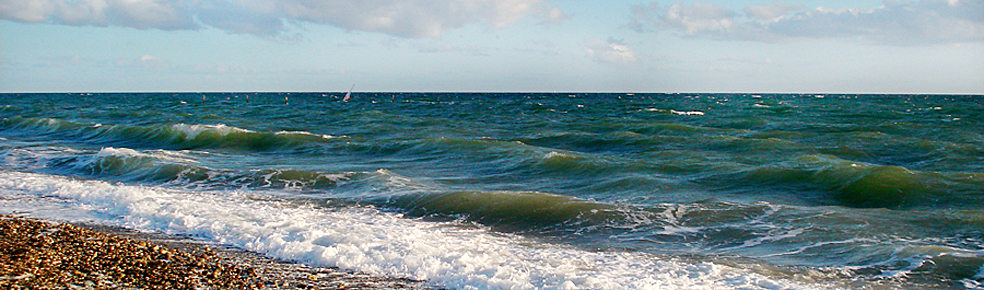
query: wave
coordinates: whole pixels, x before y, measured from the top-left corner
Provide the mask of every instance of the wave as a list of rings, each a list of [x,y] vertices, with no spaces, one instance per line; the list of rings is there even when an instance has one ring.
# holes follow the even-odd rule
[[[155,125],[150,126],[99,124],[88,125],[64,120],[45,118],[28,118],[16,117],[0,120],[0,130],[6,130],[13,134],[29,136],[40,133],[57,137],[62,137],[90,142],[118,144],[141,148],[150,147],[161,147],[174,150],[188,150],[208,148],[216,148],[236,150],[267,151],[287,148],[302,150],[306,147],[326,142],[338,137],[301,131],[259,132],[220,124],[213,125],[191,124]]]
[[[649,112],[651,112],[666,113],[675,115],[690,116],[701,116],[705,115],[705,113],[701,111],[680,111],[672,109],[666,110],[668,109],[651,108],[647,108],[642,110]]]
[[[397,208],[412,216],[426,216],[438,214],[445,216],[459,216],[488,225],[493,226],[498,230],[511,231],[526,231],[537,230],[566,223],[579,223],[585,221],[600,223],[617,219],[618,209],[614,206],[568,196],[536,192],[496,191],[462,191],[388,197],[381,205]]]
[[[490,139],[464,139],[442,138],[422,140],[418,143],[415,149],[422,150],[431,155],[442,156],[452,159],[468,158],[484,164],[495,166],[502,166],[507,171],[517,174],[524,173],[593,174],[615,173],[633,166],[640,166],[640,163],[615,157],[608,157],[602,154],[594,154],[589,152],[575,151],[551,147],[547,144],[530,145],[526,142],[530,140],[517,141]]]
[[[198,152],[153,150],[141,151],[123,148],[104,148],[96,152],[70,152],[79,156],[52,158],[53,170],[71,170],[102,179],[111,179],[115,176],[128,180],[153,181],[177,186],[165,191],[182,190],[233,191],[259,201],[278,201],[328,211],[343,211],[356,207],[380,208],[382,212],[417,219],[455,223],[466,221],[498,233],[517,233],[567,241],[576,240],[575,244],[606,249],[613,240],[622,248],[630,249],[639,244],[633,251],[656,253],[673,253],[688,252],[723,255],[739,253],[745,256],[768,254],[764,259],[802,263],[802,256],[816,255],[818,251],[836,251],[839,259],[854,259],[858,248],[885,248],[884,242],[863,240],[839,242],[830,235],[854,236],[851,231],[829,226],[830,220],[819,220],[810,213],[794,213],[796,209],[764,203],[749,205],[712,202],[680,205],[668,204],[649,207],[623,206],[574,197],[534,191],[453,191],[385,170],[330,173],[304,170],[271,168],[242,171],[211,169],[201,166],[196,159],[207,153]],[[979,256],[966,256],[959,251],[933,255],[896,253],[880,250],[876,256],[867,257],[851,273],[862,275],[918,275],[951,279],[966,279],[965,271],[979,260]],[[777,219],[803,219],[808,226],[796,226],[784,221],[776,223]],[[548,154],[543,158],[571,159],[567,154]],[[955,264],[931,268],[929,264],[938,262]],[[859,226],[847,221],[843,227],[852,228]],[[167,169],[180,164],[184,170]],[[918,262],[926,266],[909,267]]]
[[[137,180],[160,180],[165,181],[176,180],[195,181],[205,179],[208,174],[207,168],[196,165],[197,162],[177,152],[161,150],[155,150],[148,153],[143,153],[132,149],[107,147],[91,155],[78,155],[70,157],[55,158],[51,163],[51,169],[58,170],[70,170],[89,175],[106,177],[123,176]]]
[[[204,152],[188,151],[150,150],[142,151],[126,148],[105,147],[94,153],[64,148],[19,148],[0,150],[0,156],[6,156],[0,165],[15,169],[101,179],[110,179],[141,182],[145,184],[158,185],[164,184],[185,188],[207,189],[236,188],[265,189],[286,189],[292,192],[311,193],[320,194],[327,190],[336,189],[343,185],[360,188],[371,186],[359,182],[384,173],[374,172],[325,172],[284,168],[268,168],[247,170],[215,169],[202,165],[197,159],[210,154]]]
[[[603,133],[595,133],[572,131],[552,132],[519,139],[520,142],[534,146],[589,153],[604,154],[619,154],[648,152],[667,149],[668,145],[686,141],[687,137],[675,136],[671,133],[667,135],[660,133],[646,132],[660,125],[633,125],[628,128],[617,128],[611,132]],[[629,129],[628,131],[618,129]]]
[[[0,192],[4,197],[0,210],[15,208],[28,211],[32,216],[60,220],[94,222],[146,231],[152,231],[191,236],[261,253],[268,256],[317,266],[334,267],[377,275],[422,279],[439,288],[462,289],[641,289],[657,287],[667,289],[716,288],[760,288],[764,287],[808,289],[823,286],[810,286],[817,277],[796,278],[786,273],[758,273],[751,270],[757,267],[709,261],[691,261],[630,252],[587,251],[571,247],[539,243],[516,236],[492,233],[485,229],[455,222],[427,222],[365,207],[353,207],[331,210],[291,205],[280,200],[252,198],[252,192],[234,191],[221,194],[167,190],[159,188],[121,185],[95,181],[81,181],[32,173],[0,172]]]
[[[885,277],[917,277],[925,279],[952,280],[970,282],[976,279],[984,278],[979,276],[979,271],[984,270],[984,251],[979,250],[975,251],[935,245],[914,245],[901,248],[897,250],[893,259],[880,263],[884,266],[892,266],[897,265],[894,270],[885,271],[881,275]]]
[[[980,189],[984,187],[984,174],[980,173],[914,171],[900,166],[871,164],[840,159],[829,155],[805,155],[790,161],[754,167],[731,175],[728,179],[741,183],[754,182],[779,186],[800,185],[830,193],[829,198],[839,204],[854,207],[869,208],[873,207],[896,208],[908,208],[922,206],[928,206],[938,208],[958,208],[984,203],[984,197],[980,196]]]
[[[58,119],[17,117],[0,120],[0,130],[20,139],[30,139],[29,135],[50,135],[55,138],[113,145],[90,159],[68,158],[54,164],[71,164],[85,174],[113,176],[142,180],[244,184],[285,188],[299,187],[317,189],[329,188],[337,183],[317,176],[324,174],[281,169],[249,173],[213,170],[191,162],[164,159],[160,156],[136,155],[131,152],[108,152],[114,148],[163,148],[161,152],[179,152],[184,150],[219,149],[234,151],[305,153],[323,154],[329,150],[340,149],[354,156],[386,156],[390,161],[405,157],[411,162],[426,160],[440,170],[457,171],[462,158],[484,167],[483,171],[553,180],[557,176],[608,176],[605,181],[630,179],[643,173],[648,176],[646,184],[637,187],[651,186],[669,174],[697,174],[697,182],[725,182],[754,189],[760,184],[784,187],[788,186],[825,193],[818,201],[854,207],[906,208],[937,205],[960,208],[984,200],[977,194],[984,185],[984,173],[916,171],[900,166],[851,161],[828,155],[805,155],[789,161],[755,166],[718,163],[683,164],[678,158],[647,160],[624,158],[614,152],[591,152],[590,146],[601,148],[642,147],[641,151],[660,149],[661,138],[623,132],[605,135],[611,137],[583,136],[573,133],[520,141],[448,138],[411,140],[362,141],[300,131],[259,132],[226,125],[197,125],[181,124],[152,126],[83,124]],[[723,136],[710,145],[733,151],[763,152],[772,147],[802,149],[803,145],[775,138],[744,138]],[[564,149],[564,143],[573,140],[573,150]],[[587,189],[591,185],[560,183]],[[603,143],[578,145],[577,140]],[[611,142],[620,143],[630,142],[632,146],[606,144]]]
[[[195,189],[213,189],[288,190],[279,194],[305,193],[305,198],[318,198],[375,204],[416,216],[438,215],[463,217],[467,219],[514,230],[534,230],[567,222],[615,220],[616,209],[609,205],[561,195],[533,192],[487,191],[449,192],[383,169],[369,172],[326,172],[285,168],[263,168],[247,170],[215,169],[202,165],[197,159],[210,154],[196,151],[142,150],[106,147],[96,152],[38,149],[34,151],[22,149],[0,151],[5,155],[8,162],[33,164],[35,168],[29,170],[90,178],[132,181],[153,185],[167,185]],[[544,162],[565,162],[573,156],[552,152],[544,156]]]

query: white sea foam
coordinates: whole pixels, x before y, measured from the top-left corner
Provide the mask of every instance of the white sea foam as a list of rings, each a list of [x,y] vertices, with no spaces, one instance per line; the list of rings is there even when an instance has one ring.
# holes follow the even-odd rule
[[[45,168],[51,160],[56,158],[81,154],[81,151],[66,147],[53,146],[49,147],[32,147],[16,148],[0,151],[1,160],[0,165],[12,168],[16,168],[22,170],[31,170]]]
[[[669,110],[662,109],[656,108],[645,108],[647,109],[643,109],[643,110],[651,112],[668,112],[672,114],[678,115],[689,116],[701,116],[705,115],[705,113],[701,111],[680,111],[671,109]]]
[[[744,241],[744,243],[735,248],[745,248],[757,246],[765,243],[779,241],[781,240],[794,238],[805,232],[805,229],[800,228],[787,231],[776,231],[779,233],[766,235],[761,237]]]
[[[96,157],[118,156],[119,157],[149,157],[149,155],[144,154],[128,148],[123,148],[103,147],[96,155]]]
[[[196,124],[192,125],[186,124],[177,124],[171,126],[173,129],[184,133],[186,140],[193,140],[200,134],[209,131],[215,132],[222,136],[226,136],[231,133],[237,132],[241,133],[250,132],[254,132],[249,130],[225,125],[224,124],[210,125],[206,125]]]
[[[673,114],[679,115],[696,116],[701,116],[705,115],[705,113],[700,111],[681,111],[671,110],[669,111]]]
[[[900,264],[906,266],[896,269],[883,271],[880,276],[887,277],[905,277],[927,264],[936,264],[935,258],[948,257],[979,260],[984,257],[984,250],[975,250],[961,249],[947,246],[931,245],[910,245],[900,247],[896,249],[891,258],[877,264],[884,265]],[[980,269],[984,272],[984,266]],[[978,280],[981,276],[975,276]]]
[[[563,153],[555,151],[551,151],[543,156],[544,161],[545,160],[560,159],[575,159],[578,158],[574,156],[566,153]]]
[[[654,232],[655,235],[680,235],[697,233],[703,228],[695,227],[690,227],[671,225],[666,225],[668,226],[663,226],[662,230]]]
[[[302,135],[318,137],[325,139],[330,139],[335,138],[334,136],[326,134],[316,134],[304,131],[279,131],[274,134],[277,135]]]
[[[137,158],[155,159],[179,163],[199,163],[184,153],[174,151],[162,150],[162,149],[145,152],[141,152],[127,148],[103,147],[94,156],[96,161],[106,157]]]
[[[195,153],[197,152],[184,150],[185,151],[174,151],[159,149],[155,150],[149,151],[146,154],[155,158],[160,159],[176,162],[191,163],[198,163],[189,153]]]
[[[963,284],[965,288],[970,289],[978,289],[976,290],[984,289],[984,283],[977,281],[969,279],[965,279],[961,281]],[[979,278],[974,278],[977,279],[981,279]]]
[[[277,257],[317,266],[332,266],[379,275],[426,279],[435,285],[456,289],[793,289],[811,288],[793,282],[769,278],[745,269],[708,262],[687,262],[641,253],[583,251],[572,247],[539,243],[516,236],[493,233],[483,228],[454,222],[426,222],[370,208],[324,208],[297,206],[290,202],[273,198],[255,198],[257,193],[248,191],[194,192],[76,180],[41,174],[14,172],[0,172],[0,210],[29,212],[35,217],[74,221],[89,221],[141,230],[190,235]]]

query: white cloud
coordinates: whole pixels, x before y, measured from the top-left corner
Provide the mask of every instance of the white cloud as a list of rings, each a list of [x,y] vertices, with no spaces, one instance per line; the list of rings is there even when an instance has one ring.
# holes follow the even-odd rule
[[[482,23],[495,27],[503,27],[522,18],[527,15],[549,10],[549,7],[542,4],[543,0],[444,0],[440,1],[412,0],[353,1],[291,0],[277,3],[285,18],[318,23],[327,23],[351,30],[377,32],[406,37],[437,37],[449,29],[459,28],[472,23]],[[547,18],[552,14],[546,13]]]
[[[585,44],[583,46],[588,57],[594,60],[602,63],[622,65],[637,62],[638,60],[636,53],[633,49],[623,43],[623,41],[610,37],[606,40],[594,38],[587,39]]]
[[[556,24],[569,19],[573,16],[565,14],[561,9],[551,6],[544,6],[539,13],[542,19],[541,24]]]
[[[200,23],[234,34],[248,34],[262,36],[274,36],[281,35],[285,29],[284,20],[279,14],[272,3],[267,5],[264,3],[234,3],[227,1],[208,1],[201,4],[196,10],[196,18]]]
[[[117,25],[142,29],[146,29],[151,28],[169,30],[178,29],[190,29],[197,28],[198,26],[188,12],[182,9],[181,3],[163,0],[107,0],[101,4],[105,4],[107,9],[107,17],[109,22]],[[94,2],[103,2],[98,0],[88,0]]]
[[[725,40],[736,40],[774,42],[808,39],[838,39],[880,44],[901,46],[984,41],[984,0],[923,0],[918,2],[885,2],[883,6],[873,9],[832,9],[820,7],[808,10],[805,6],[793,5],[777,2],[760,6],[746,7],[741,14],[716,5],[700,3],[689,5],[677,3],[665,8],[655,3],[645,6],[635,6],[633,17],[628,27],[639,32],[654,32],[666,30],[684,31],[686,36]]]
[[[724,31],[729,29],[734,23],[734,19],[735,13],[724,8],[710,4],[699,2],[689,6],[684,6],[679,3],[674,4],[668,8],[663,19],[670,27],[683,28],[689,33],[694,33],[698,31]]]
[[[636,6],[634,12],[635,16],[629,26],[635,30],[642,31],[671,29],[682,30],[689,34],[694,34],[712,31],[727,31],[734,25],[736,13],[725,8],[711,4],[698,2],[692,5],[687,5],[676,3],[664,8],[655,3],[645,6]]]
[[[347,30],[374,32],[412,38],[441,36],[445,31],[474,23],[479,23],[495,27],[502,27],[528,16],[541,17],[546,22],[555,22],[567,17],[558,8],[543,4],[546,0],[342,0],[98,0],[0,0],[0,19],[31,23],[46,23],[79,26],[116,26],[159,30],[198,29],[203,26],[210,26],[232,33],[241,33],[265,36],[279,35],[285,32],[285,22],[306,22],[333,25]]]
[[[793,5],[781,2],[774,2],[769,4],[757,6],[750,6],[743,9],[743,12],[748,16],[755,19],[766,22],[776,22],[783,18],[793,11],[802,10],[806,8],[806,6],[800,5]]]
[[[188,12],[177,1],[155,0],[33,0],[29,1],[17,0],[0,0],[0,19],[32,23],[48,23],[78,26],[121,26],[142,29],[152,28],[166,30],[195,29],[199,27]]]
[[[0,14],[2,18],[15,21],[32,23],[43,22],[46,20],[46,15],[51,13],[53,9],[51,1],[26,1],[4,0],[0,2]]]
[[[147,54],[131,59],[127,59],[121,58],[116,60],[115,64],[119,67],[141,68],[157,70],[167,69],[170,65],[167,61],[159,57],[152,55],[145,55]]]

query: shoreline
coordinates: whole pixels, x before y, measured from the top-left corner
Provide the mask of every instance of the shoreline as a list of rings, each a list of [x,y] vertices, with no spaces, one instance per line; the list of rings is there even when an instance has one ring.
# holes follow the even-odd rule
[[[118,227],[78,223],[66,223],[0,214],[0,289],[101,289],[124,288],[151,289],[434,289],[421,281],[405,278],[380,277],[333,268],[314,267],[266,257],[256,253],[188,237],[151,233],[144,233]]]

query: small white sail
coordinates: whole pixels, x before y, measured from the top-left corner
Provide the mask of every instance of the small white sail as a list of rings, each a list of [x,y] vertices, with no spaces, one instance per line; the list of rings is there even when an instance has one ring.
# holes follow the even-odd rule
[[[351,98],[351,93],[354,88],[355,84],[353,84],[350,89],[345,95],[343,99],[343,101],[347,101],[346,102]]]

